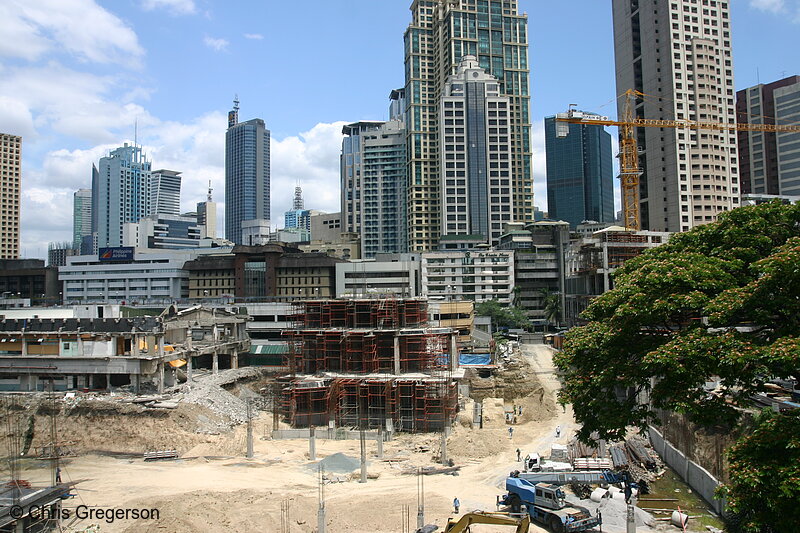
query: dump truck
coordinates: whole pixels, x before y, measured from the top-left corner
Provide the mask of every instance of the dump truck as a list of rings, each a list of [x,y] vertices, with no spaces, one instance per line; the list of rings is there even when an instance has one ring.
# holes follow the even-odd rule
[[[515,477],[509,477],[506,481],[507,494],[503,497],[498,499],[498,505],[506,506],[512,515],[527,514],[534,521],[549,527],[553,533],[569,533],[586,531],[600,525],[602,521],[599,516],[593,516],[589,510],[583,507],[566,504],[564,491],[558,486],[546,483],[540,483],[534,484],[526,480]]]

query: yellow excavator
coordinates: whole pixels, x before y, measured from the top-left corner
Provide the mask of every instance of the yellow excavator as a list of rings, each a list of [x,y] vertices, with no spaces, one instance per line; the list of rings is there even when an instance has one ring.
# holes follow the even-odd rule
[[[463,515],[460,519],[456,521],[450,519],[445,529],[445,533],[457,533],[468,532],[471,525],[476,524],[487,524],[516,526],[516,533],[527,533],[530,525],[530,518],[527,514],[520,518],[512,516],[507,513],[487,512],[475,511]]]

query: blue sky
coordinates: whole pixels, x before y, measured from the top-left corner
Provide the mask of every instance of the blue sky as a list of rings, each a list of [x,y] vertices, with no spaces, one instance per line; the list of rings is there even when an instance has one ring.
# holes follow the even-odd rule
[[[207,180],[213,180],[216,201],[224,202],[224,119],[235,93],[241,98],[241,119],[264,118],[272,132],[272,223],[282,223],[282,212],[290,207],[294,183],[301,182],[308,208],[338,211],[338,158],[342,122],[385,118],[389,91],[403,85],[403,33],[410,19],[409,0],[307,0],[302,2],[187,0],[3,0],[0,10],[0,131],[23,135],[22,247],[25,257],[44,257],[48,241],[71,240],[72,191],[89,186],[90,166],[110,149],[133,138],[134,123],[138,121],[139,139],[156,167],[183,171],[183,210],[189,210],[204,197]],[[546,208],[542,118],[575,103],[584,109],[615,115],[614,61],[610,1],[598,0],[546,1],[520,0],[520,9],[529,15],[530,58],[536,204]],[[736,88],[800,73],[800,56],[796,36],[800,26],[800,0],[731,0]]]

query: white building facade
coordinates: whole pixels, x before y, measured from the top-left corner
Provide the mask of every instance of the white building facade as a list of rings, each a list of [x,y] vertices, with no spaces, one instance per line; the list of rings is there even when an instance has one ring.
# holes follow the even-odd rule
[[[512,305],[515,284],[514,271],[514,252],[509,250],[476,250],[472,251],[430,252],[422,254],[421,273],[422,295],[432,299],[451,300],[468,300],[478,303],[494,299],[504,304]]]

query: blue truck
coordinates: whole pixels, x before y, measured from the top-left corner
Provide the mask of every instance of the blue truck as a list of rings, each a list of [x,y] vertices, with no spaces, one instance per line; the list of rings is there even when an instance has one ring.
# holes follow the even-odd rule
[[[520,514],[527,513],[532,520],[548,527],[554,533],[567,533],[587,531],[601,524],[601,516],[593,516],[588,509],[567,504],[564,492],[559,486],[547,483],[535,483],[516,477],[508,477],[506,481],[507,494],[498,500],[498,504],[506,506],[512,514]]]

